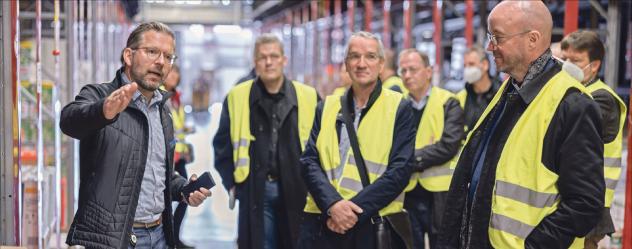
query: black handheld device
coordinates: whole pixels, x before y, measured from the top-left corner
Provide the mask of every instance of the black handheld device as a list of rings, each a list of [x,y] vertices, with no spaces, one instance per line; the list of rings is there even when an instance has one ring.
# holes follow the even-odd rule
[[[201,188],[211,189],[211,188],[215,186],[215,182],[214,181],[211,177],[209,172],[205,172],[197,178],[197,180],[190,182],[186,185],[183,187],[182,192],[185,198],[188,200],[190,194]]]

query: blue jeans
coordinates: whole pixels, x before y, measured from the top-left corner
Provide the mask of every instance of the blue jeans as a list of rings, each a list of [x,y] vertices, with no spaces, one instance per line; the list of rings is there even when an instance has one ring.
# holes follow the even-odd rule
[[[167,246],[163,230],[163,225],[161,224],[157,226],[150,228],[133,228],[132,231],[136,238],[137,239],[136,246],[129,245],[127,249],[134,249],[132,248],[141,249],[158,249],[167,248]]]
[[[266,180],[265,185],[264,204],[263,208],[264,230],[264,249],[278,249],[278,231],[277,216],[279,205],[279,185],[278,181],[270,181]]]

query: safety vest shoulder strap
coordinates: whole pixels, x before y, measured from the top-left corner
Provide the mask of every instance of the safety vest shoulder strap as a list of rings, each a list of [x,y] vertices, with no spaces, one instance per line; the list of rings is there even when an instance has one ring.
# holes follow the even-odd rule
[[[457,101],[458,99],[461,106],[461,108],[465,109],[465,104],[467,97],[467,90],[465,89],[463,89],[456,94]]]
[[[297,81],[292,81],[294,87],[296,91],[296,94],[298,106],[298,119],[299,137],[301,144],[301,149],[304,150],[309,138],[313,124],[318,97],[316,91],[313,87],[309,86]]]

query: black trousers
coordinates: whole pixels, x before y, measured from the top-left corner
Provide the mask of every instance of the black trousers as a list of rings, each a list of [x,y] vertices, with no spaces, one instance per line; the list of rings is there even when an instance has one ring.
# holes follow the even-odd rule
[[[181,241],[180,240],[180,231],[183,219],[185,215],[188,204],[181,202],[180,201],[174,212],[174,234],[177,242]],[[175,164],[175,171],[186,179],[188,179],[188,177],[186,169],[186,161],[184,160],[178,160]]]
[[[431,227],[432,227],[432,210],[433,194],[417,184],[415,188],[406,194],[404,204],[404,208],[408,211],[410,218],[413,236],[414,245],[418,248],[424,248],[425,244],[425,234],[427,233],[429,237],[431,246],[434,242],[434,238]]]
[[[303,219],[299,235],[298,248],[305,249],[376,249],[375,232],[374,226],[369,220],[358,224],[343,235],[334,232],[328,229],[326,225],[327,216],[323,215],[305,213]],[[406,249],[405,244],[389,225],[387,225],[391,233],[392,243],[391,249]]]

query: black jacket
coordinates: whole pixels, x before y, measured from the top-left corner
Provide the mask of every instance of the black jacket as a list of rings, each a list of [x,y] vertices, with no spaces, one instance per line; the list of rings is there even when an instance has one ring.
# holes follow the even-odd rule
[[[575,89],[565,92],[563,99],[557,108],[544,137],[542,163],[550,170],[559,176],[557,184],[560,196],[560,200],[557,210],[544,218],[527,237],[525,244],[526,248],[568,248],[575,237],[583,237],[593,228],[601,216],[604,203],[603,148],[601,141],[601,125],[598,107],[590,98]],[[495,179],[496,166],[505,143],[511,131],[518,120],[549,79],[561,71],[561,65],[556,62],[530,82],[517,91],[511,83],[503,90],[503,97],[473,134],[463,150],[454,174],[448,195],[439,242],[440,248],[490,248],[488,230],[491,211],[491,200]],[[496,129],[491,137],[479,182],[472,203],[471,209],[466,208],[468,191],[473,169],[473,159],[489,124],[490,119],[503,101],[507,101],[506,112],[498,122]]]
[[[502,82],[501,82],[496,78],[490,76],[491,84],[490,88],[485,93],[477,94],[474,90],[473,84],[465,84],[464,90],[466,91],[466,98],[464,106],[464,113],[465,125],[470,129],[472,129],[498,90]]]
[[[250,172],[246,181],[240,184],[235,184],[233,173],[235,169],[233,161],[233,148],[230,135],[230,121],[227,99],[224,100],[219,127],[213,141],[215,157],[215,167],[221,175],[223,184],[228,191],[235,185],[237,199],[240,201],[239,208],[238,241],[239,248],[246,249],[263,248],[264,235],[263,216],[263,205],[267,175],[269,170],[267,160],[271,145],[272,123],[263,106],[263,95],[266,94],[261,82],[257,78],[251,89],[249,100],[243,100],[250,102],[250,131],[256,138],[251,144],[249,149],[250,161]],[[301,147],[298,129],[298,104],[295,89],[292,82],[286,78],[283,84],[285,97],[281,100],[279,112],[285,114],[280,117],[282,125],[278,137],[277,156],[281,203],[278,214],[280,239],[279,246],[286,249],[296,248],[301,214],[305,204],[306,190],[302,178],[300,177],[299,160],[301,153]]]
[[[415,131],[412,119],[412,109],[408,100],[402,100],[397,109],[395,123],[392,146],[387,170],[374,182],[366,187],[350,200],[364,210],[358,217],[358,222],[347,236],[351,235],[357,238],[356,248],[364,248],[369,249],[374,247],[374,236],[371,227],[370,217],[375,216],[379,210],[393,201],[404,189],[408,183],[411,175],[412,169],[408,163],[413,154]],[[322,168],[316,146],[316,140],[320,131],[323,106],[322,102],[317,109],[313,127],[308,144],[304,153],[301,158],[302,174],[308,189],[322,213],[322,217],[316,222],[308,221],[301,234],[301,248],[330,248],[328,242],[339,236],[330,231],[324,233],[327,209],[336,202],[342,200],[341,196],[330,183]],[[366,108],[362,110],[360,122],[382,91],[382,85],[378,82],[369,99]],[[343,122],[342,118],[337,118],[336,127],[339,139],[341,126]],[[342,103],[343,107],[353,109],[352,97],[348,97],[349,103]],[[351,90],[347,90],[346,95],[350,96]]]
[[[415,150],[414,155],[414,159],[410,161],[415,171],[422,171],[431,167],[441,165],[449,161],[457,154],[464,136],[464,117],[463,110],[460,106],[458,100],[454,98],[450,98],[443,106],[444,110],[444,128],[442,134],[441,139],[435,143],[424,147],[419,150]],[[421,110],[413,110],[414,116],[415,130],[419,129],[419,125],[426,107]]]
[[[600,89],[593,92],[592,93],[593,98],[599,106],[602,119],[602,136],[604,144],[611,143],[616,137],[619,131],[620,119],[620,107],[614,96],[610,92]],[[610,213],[610,208],[603,208],[602,217],[597,225],[587,236],[594,235],[610,234],[615,232],[615,228]]]
[[[133,102],[112,120],[107,120],[103,114],[103,104],[106,97],[111,93],[122,86],[121,68],[112,82],[108,83],[86,85],[71,103],[64,107],[61,113],[60,128],[67,135],[80,141],[80,183],[78,209],[65,241],[70,245],[82,245],[88,248],[127,248],[130,241],[129,237],[133,224],[147,157],[149,132],[148,120]],[[173,159],[175,144],[172,122],[168,109],[165,104],[171,94],[163,92],[164,96],[160,106],[161,118],[167,151],[166,187],[164,193],[165,209],[162,214],[163,227],[168,246],[174,246],[173,239],[171,200],[181,200],[180,192],[187,179],[173,173]]]

